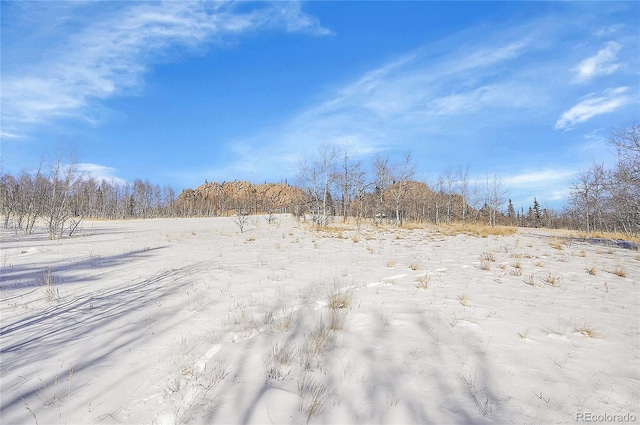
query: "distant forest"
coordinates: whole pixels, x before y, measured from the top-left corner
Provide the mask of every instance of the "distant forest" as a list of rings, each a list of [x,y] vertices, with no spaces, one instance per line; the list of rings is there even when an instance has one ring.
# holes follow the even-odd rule
[[[256,214],[290,213],[301,219],[309,219],[321,226],[335,220],[365,220],[402,226],[407,222],[446,224],[457,222],[528,227],[566,228],[587,231],[617,232],[632,236],[640,236],[640,124],[635,123],[610,132],[610,143],[616,148],[618,161],[614,169],[606,169],[603,164],[593,163],[589,169],[580,171],[572,184],[565,208],[558,211],[541,208],[535,197],[531,206],[515,208],[507,195],[508,191],[497,176],[489,177],[481,184],[470,184],[467,169],[448,170],[432,185],[415,180],[411,155],[392,163],[386,158],[376,157],[372,165],[372,172],[367,173],[361,163],[351,159],[348,152],[329,146],[321,148],[317,156],[301,164],[296,186],[286,183],[207,182],[195,189],[188,189],[177,195],[171,187],[161,187],[140,179],[123,185],[78,174],[74,160],[64,164],[60,159],[47,167],[41,164],[37,171],[16,176],[5,173],[0,174],[0,203],[4,229],[31,234],[37,225],[46,225],[51,239],[73,235],[85,218],[108,219],[125,219],[167,217],[242,216]]]

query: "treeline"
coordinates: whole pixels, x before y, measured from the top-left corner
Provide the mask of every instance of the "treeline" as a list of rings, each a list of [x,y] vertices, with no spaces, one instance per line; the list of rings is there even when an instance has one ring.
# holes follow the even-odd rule
[[[396,162],[378,156],[366,169],[361,162],[353,160],[348,151],[329,146],[321,148],[316,156],[301,162],[296,186],[287,183],[256,185],[246,182],[206,183],[195,189],[187,189],[178,196],[170,186],[161,187],[142,180],[121,184],[114,181],[99,180],[78,173],[74,161],[63,165],[59,159],[44,171],[42,164],[35,173],[24,172],[18,176],[0,173],[0,204],[4,228],[31,234],[38,222],[46,225],[51,239],[74,234],[83,218],[113,219],[237,215],[268,213],[291,213],[298,217],[307,217],[320,226],[336,219],[370,220],[376,223],[386,222],[401,226],[407,221],[436,224],[462,222],[517,226],[579,229],[589,232],[598,231],[621,232],[631,235],[640,235],[640,125],[634,124],[611,132],[610,144],[617,149],[618,161],[614,169],[607,169],[601,164],[595,164],[578,174],[572,186],[566,207],[560,211],[542,208],[535,197],[531,206],[514,208],[499,177],[487,175],[483,181],[470,182],[466,168],[448,169],[431,184],[415,180],[415,169],[410,154]]]
[[[507,197],[507,192],[498,176],[488,176],[481,182],[470,183],[467,169],[447,170],[431,185],[414,180],[414,168],[409,154],[401,161],[393,163],[384,158],[376,158],[372,166],[373,173],[366,173],[360,163],[350,159],[348,152],[331,147],[322,148],[317,157],[306,161],[301,167],[299,181],[309,198],[309,209],[314,221],[322,225],[337,215],[342,217],[369,218],[375,221],[386,220],[401,226],[405,220],[430,223],[478,222],[493,226],[501,224],[518,226],[577,229],[589,232],[599,231],[623,233],[629,235],[640,235],[640,124],[633,124],[611,131],[609,144],[617,150],[617,162],[613,169],[606,169],[603,164],[593,164],[587,171],[580,171],[570,189],[569,198],[564,209],[557,211],[541,207],[536,197],[527,209],[521,205],[518,211]]]
[[[18,177],[3,172],[0,176],[0,206],[4,228],[31,234],[39,223],[44,223],[51,239],[73,235],[84,218],[116,219],[135,218],[148,218],[177,215],[175,191],[170,187],[161,188],[146,181],[137,180],[132,184],[119,184],[113,181],[99,180],[79,174],[75,162],[64,164],[59,159],[45,171],[42,163],[35,173],[22,172]]]

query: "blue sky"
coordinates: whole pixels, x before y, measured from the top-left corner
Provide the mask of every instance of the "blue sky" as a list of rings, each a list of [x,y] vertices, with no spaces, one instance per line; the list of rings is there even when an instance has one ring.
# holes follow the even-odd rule
[[[152,2],[2,2],[1,141],[3,171],[13,173],[34,170],[43,158],[48,161],[75,149],[80,167],[86,174],[125,183],[139,178],[180,190],[210,181],[294,182],[302,158],[316,155],[320,145],[332,144],[346,148],[367,169],[377,154],[394,161],[411,152],[417,179],[432,184],[448,169],[468,168],[472,183],[497,175],[516,206],[530,206],[535,195],[542,205],[560,209],[576,174],[597,160],[613,167],[616,155],[606,142],[611,129],[640,119],[640,3],[636,2]]]

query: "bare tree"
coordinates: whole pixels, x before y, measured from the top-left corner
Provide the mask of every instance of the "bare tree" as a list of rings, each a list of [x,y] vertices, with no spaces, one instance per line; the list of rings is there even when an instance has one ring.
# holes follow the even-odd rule
[[[233,220],[234,222],[238,227],[242,234],[248,222],[249,218],[248,214],[242,211],[238,210],[236,210]]]
[[[375,187],[374,194],[374,223],[378,224],[382,219],[386,217],[385,204],[385,193],[392,183],[393,179],[392,178],[390,167],[388,162],[388,158],[383,158],[376,156],[373,167],[374,171],[375,179],[374,183]]]
[[[0,177],[0,205],[2,208],[2,212],[4,216],[3,222],[3,226],[5,229],[9,229],[10,221],[17,211],[19,206],[19,187],[18,183],[14,177],[8,174],[3,173]]]
[[[583,225],[585,231],[590,232],[598,229],[603,230],[604,220],[603,213],[606,195],[607,179],[607,174],[602,164],[593,164],[589,170],[579,172],[576,180],[570,190],[569,204]]]
[[[453,209],[454,189],[457,184],[457,176],[452,171],[450,167],[447,167],[444,174],[444,178],[446,183],[447,209],[447,223],[451,225],[452,219]]]
[[[408,190],[409,182],[414,177],[414,168],[411,162],[411,154],[406,154],[402,162],[394,164],[390,174],[393,183],[389,189],[389,191],[393,201],[396,223],[397,226],[402,226],[403,222],[404,204],[406,200],[406,194]]]
[[[461,219],[463,223],[466,222],[467,214],[467,210],[469,194],[469,180],[468,175],[469,167],[467,166],[464,170],[460,167],[458,168],[456,181],[458,185],[458,192],[461,198]]]
[[[327,225],[333,216],[333,206],[331,200],[331,189],[334,182],[335,174],[335,160],[337,157],[337,150],[332,146],[324,145],[319,148],[319,158],[314,160],[309,163],[306,159],[300,164],[299,179],[309,195],[311,202],[310,208],[313,222],[318,225]]]
[[[439,224],[441,219],[440,216],[443,200],[444,190],[444,180],[443,176],[439,176],[437,181],[434,187],[435,191],[433,199],[434,199],[434,221],[436,225]]]
[[[48,184],[49,187],[45,219],[46,220],[50,239],[56,239],[62,237],[65,231],[69,231],[71,235],[77,228],[82,218],[72,220],[73,217],[71,209],[72,189],[75,182],[75,176],[76,170],[75,161],[72,157],[70,163],[66,165],[62,164],[60,159],[57,159],[52,168]]]
[[[611,197],[611,209],[615,226],[628,234],[640,234],[640,124],[634,123],[629,126],[620,128],[613,131],[610,141],[617,149],[618,157],[618,163],[611,175],[612,181],[610,185]]]
[[[485,204],[489,210],[489,223],[493,228],[496,224],[497,215],[501,207],[505,203],[506,191],[502,187],[502,181],[494,174],[491,180],[487,174],[485,182]]]
[[[18,227],[23,229],[25,234],[31,234],[34,230],[37,219],[45,213],[47,206],[47,187],[48,183],[47,179],[43,176],[41,170],[42,164],[41,162],[33,178],[28,173],[23,173],[19,181],[20,191]]]
[[[340,201],[340,207],[343,218],[343,222],[346,222],[349,214],[352,201],[356,199],[364,190],[364,173],[360,167],[360,162],[351,162],[348,150],[345,147],[341,153],[341,160],[339,169],[336,169],[334,179],[339,189],[341,198]]]

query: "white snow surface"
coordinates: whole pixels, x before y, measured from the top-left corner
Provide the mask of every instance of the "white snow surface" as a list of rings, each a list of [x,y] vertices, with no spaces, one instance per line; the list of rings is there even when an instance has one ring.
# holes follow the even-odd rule
[[[86,221],[77,236],[54,241],[42,233],[27,236],[4,231],[1,238],[0,423],[5,424],[470,424],[574,423],[586,414],[640,416],[640,252],[562,239],[549,231],[521,229],[515,235],[482,237],[443,234],[436,228],[410,230],[349,225],[340,231],[318,231],[283,214],[272,225],[256,215],[242,234],[231,218],[170,219],[118,221]],[[488,267],[481,257],[494,256]]]

